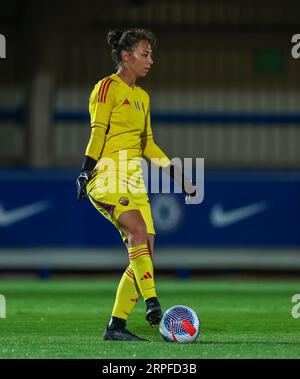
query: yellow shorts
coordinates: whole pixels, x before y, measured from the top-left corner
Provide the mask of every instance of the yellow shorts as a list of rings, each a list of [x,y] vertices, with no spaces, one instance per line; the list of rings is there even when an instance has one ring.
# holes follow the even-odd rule
[[[134,192],[131,191],[123,192],[112,190],[112,185],[105,188],[104,190],[104,182],[99,177],[97,173],[87,184],[87,191],[91,202],[100,213],[107,219],[114,224],[121,235],[124,242],[126,242],[126,237],[120,228],[118,223],[118,219],[122,213],[131,210],[139,210],[145,222],[148,235],[149,234],[155,234],[149,199],[142,178],[138,189],[144,189],[144,191],[138,191],[136,186],[134,186],[135,190]],[[119,181],[117,181],[116,185],[117,189]]]

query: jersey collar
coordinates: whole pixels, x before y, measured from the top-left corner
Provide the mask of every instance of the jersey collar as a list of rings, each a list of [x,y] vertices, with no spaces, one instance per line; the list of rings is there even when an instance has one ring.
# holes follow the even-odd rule
[[[135,90],[137,88],[136,84],[134,87],[131,87],[121,79],[118,75],[114,73],[114,75],[113,73],[110,77],[126,87],[126,88],[131,90]]]

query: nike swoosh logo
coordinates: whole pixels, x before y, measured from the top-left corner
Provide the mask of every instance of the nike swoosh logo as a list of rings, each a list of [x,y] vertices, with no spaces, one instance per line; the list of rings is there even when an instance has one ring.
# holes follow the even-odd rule
[[[42,212],[51,207],[51,202],[47,200],[43,201],[34,203],[11,210],[4,210],[3,206],[1,204],[0,207],[0,227],[5,227],[10,226],[14,224],[30,217],[34,215]]]
[[[226,227],[255,215],[262,212],[268,208],[268,203],[264,201],[252,204],[232,210],[228,211],[224,211],[220,204],[215,204],[211,211],[210,216],[210,221],[213,226],[217,228],[221,228]]]

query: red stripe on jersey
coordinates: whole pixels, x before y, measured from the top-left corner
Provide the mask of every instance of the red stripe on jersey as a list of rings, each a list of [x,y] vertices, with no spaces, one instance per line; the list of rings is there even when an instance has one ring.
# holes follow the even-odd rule
[[[100,88],[98,94],[98,102],[102,100],[101,99],[103,92],[104,87],[108,79],[109,81],[109,78],[108,78],[104,78],[101,83]]]
[[[104,87],[103,88],[102,95],[101,93],[101,98],[100,102],[101,102],[105,103],[108,90],[110,85],[113,80],[112,79],[108,79],[105,83]]]
[[[112,78],[111,80],[108,84],[104,95],[104,102],[105,104],[106,100],[108,92],[110,86],[113,81]]]
[[[98,102],[99,102],[103,88],[105,83],[108,78],[106,78],[102,80],[98,93]]]

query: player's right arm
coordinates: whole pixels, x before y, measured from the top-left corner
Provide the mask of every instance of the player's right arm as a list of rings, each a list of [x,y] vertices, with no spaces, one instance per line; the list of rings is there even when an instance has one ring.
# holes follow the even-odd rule
[[[89,108],[91,119],[91,132],[89,142],[86,149],[85,154],[81,168],[81,172],[76,182],[77,188],[77,200],[79,201],[87,198],[86,185],[92,176],[91,172],[95,167],[100,156],[105,142],[105,138],[108,127],[111,114],[114,104],[114,100],[112,84],[113,80],[110,78],[105,78],[97,84],[91,94],[89,104]]]

